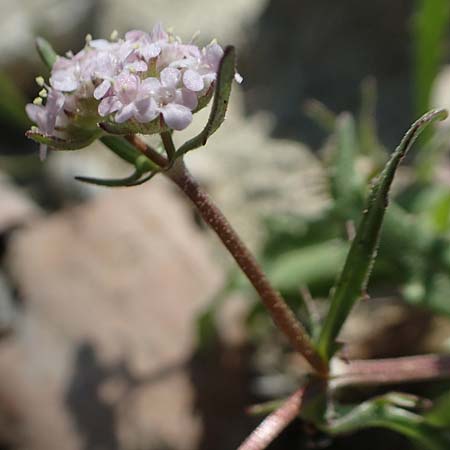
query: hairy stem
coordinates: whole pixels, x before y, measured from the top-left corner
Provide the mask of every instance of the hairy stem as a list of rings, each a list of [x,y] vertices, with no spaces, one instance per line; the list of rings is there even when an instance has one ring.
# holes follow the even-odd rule
[[[306,331],[279,293],[272,287],[268,279],[253,256],[222,213],[203,190],[189,172],[181,159],[178,159],[172,168],[167,171],[166,175],[175,183],[194,204],[204,220],[216,233],[258,293],[276,325],[286,336],[295,350],[302,354],[315,370],[322,375],[327,375],[327,365],[317,353]]]
[[[154,163],[161,168],[165,168],[167,166],[168,162],[167,158],[166,158],[135,135],[129,135],[124,138],[130,143],[138,150],[147,157]]]
[[[339,360],[332,364],[332,386],[337,387],[349,385],[392,384],[400,383],[426,381],[446,378],[450,378],[450,355],[418,355],[414,356],[395,358],[390,358],[374,360],[356,360],[347,362]]]
[[[302,407],[305,391],[304,387],[293,393],[279,408],[264,419],[261,423],[238,448],[238,450],[265,450],[280,434],[298,415]]]

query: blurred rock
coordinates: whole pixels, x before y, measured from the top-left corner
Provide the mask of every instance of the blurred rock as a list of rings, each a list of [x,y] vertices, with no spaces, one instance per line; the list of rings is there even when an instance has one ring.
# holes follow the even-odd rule
[[[70,49],[77,50],[83,46],[85,33],[92,32],[97,17],[99,0],[23,0],[19,2],[8,0],[0,0],[0,31],[7,39],[0,39],[0,68],[12,75],[15,82],[18,86],[25,87],[34,82],[34,77],[30,72],[38,66],[43,70],[43,65],[39,61],[34,44],[34,40],[37,35],[42,35],[51,41],[57,51],[63,53]]]
[[[431,349],[427,342],[433,331],[432,315],[423,310],[411,306],[397,298],[375,298],[358,302],[345,324],[338,340],[344,343],[342,354],[347,359],[365,359],[406,356],[421,353],[428,351],[435,352],[441,350],[437,347]]]
[[[16,232],[10,242],[6,263],[23,304],[23,312],[16,334],[0,346],[0,396],[9,400],[0,403],[2,417],[11,417],[19,430],[20,446],[30,449],[109,449],[195,449],[201,426],[193,411],[193,395],[184,366],[194,347],[193,329],[195,316],[221,284],[222,274],[211,262],[204,239],[196,228],[189,211],[171,191],[162,179],[141,188],[113,190],[80,207],[68,210],[34,222],[33,226]]]
[[[0,273],[0,339],[6,336],[12,332],[15,320],[17,316],[17,311],[15,303],[13,298],[12,291],[11,287],[10,287],[6,277],[1,271]]]
[[[0,236],[14,227],[28,223],[39,214],[39,209],[19,188],[15,187],[11,181],[4,175],[0,171],[0,202],[1,206],[0,213]]]

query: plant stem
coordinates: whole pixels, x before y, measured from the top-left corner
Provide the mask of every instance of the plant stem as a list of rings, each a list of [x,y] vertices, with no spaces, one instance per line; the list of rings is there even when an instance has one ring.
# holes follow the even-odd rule
[[[349,385],[392,384],[410,382],[426,381],[446,378],[450,378],[450,355],[436,355],[430,354],[396,358],[390,358],[374,360],[357,360],[346,362],[341,360],[337,360],[339,365],[332,375],[332,386],[336,388]]]
[[[129,135],[124,138],[130,143],[138,150],[150,159],[153,163],[157,164],[161,169],[167,166],[168,162],[167,158],[160,154],[154,149],[148,145],[143,141],[134,135]]]
[[[270,314],[275,324],[286,336],[296,351],[302,354],[319,375],[327,375],[327,365],[317,353],[306,331],[279,293],[273,288],[254,257],[245,245],[222,213],[191,175],[184,164],[181,158],[175,162],[174,166],[164,173],[173,181],[195,205],[203,219],[216,233],[254,287]]]
[[[169,131],[165,131],[160,134],[161,139],[166,150],[169,161],[173,161],[176,151],[171,135]]]
[[[303,403],[305,391],[305,386],[292,394],[279,408],[264,419],[261,423],[238,448],[238,450],[265,450],[280,434],[298,415],[301,409]]]

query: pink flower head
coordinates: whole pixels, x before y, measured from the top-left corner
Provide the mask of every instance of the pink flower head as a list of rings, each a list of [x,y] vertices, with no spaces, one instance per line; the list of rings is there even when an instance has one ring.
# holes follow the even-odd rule
[[[202,49],[192,43],[184,44],[180,39],[165,31],[161,24],[156,24],[151,32],[135,30],[126,33],[123,39],[88,39],[85,47],[75,55],[69,54],[65,57],[58,57],[52,69],[49,84],[48,97],[44,107],[38,103],[27,106],[27,113],[38,126],[43,135],[65,138],[64,134],[69,129],[81,129],[88,124],[95,130],[97,124],[107,117],[109,121],[124,123],[130,120],[146,123],[153,122],[160,114],[169,128],[176,130],[182,130],[190,124],[200,100],[204,100],[216,78],[220,63],[224,53],[222,47],[214,42]],[[59,131],[62,126],[75,120],[74,127],[67,127],[65,132]],[[236,74],[237,81],[241,78]]]

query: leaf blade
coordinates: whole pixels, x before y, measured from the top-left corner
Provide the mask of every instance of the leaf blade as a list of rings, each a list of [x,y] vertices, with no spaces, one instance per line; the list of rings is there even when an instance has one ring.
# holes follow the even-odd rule
[[[185,143],[177,150],[177,157],[182,155],[201,146],[204,146],[209,138],[220,126],[223,123],[228,105],[233,80],[235,75],[236,55],[234,47],[229,46],[224,49],[224,55],[220,63],[218,73],[214,95],[213,103],[207,123],[203,130],[196,136]]]
[[[394,152],[374,185],[370,194],[360,223],[346,259],[344,266],[332,292],[331,305],[320,334],[317,344],[319,352],[324,359],[329,360],[337,348],[335,340],[342,326],[356,301],[363,296],[377,252],[380,232],[388,202],[388,195],[396,171],[400,163],[422,130],[429,124],[437,120],[444,120],[447,116],[447,110],[433,110],[423,116],[414,123],[405,135],[400,144]]]
[[[50,43],[45,39],[41,37],[37,37],[35,41],[36,46],[38,53],[42,60],[49,69],[51,69],[56,61],[58,57],[57,53],[54,50]]]
[[[438,430],[430,425],[423,416],[417,414],[398,406],[398,395],[387,394],[387,395],[369,400],[355,407],[348,413],[333,421],[326,426],[324,430],[333,435],[345,434],[368,428],[386,428],[401,434],[421,445],[421,448],[429,450],[444,450],[448,448],[449,443],[445,436],[441,435]]]

